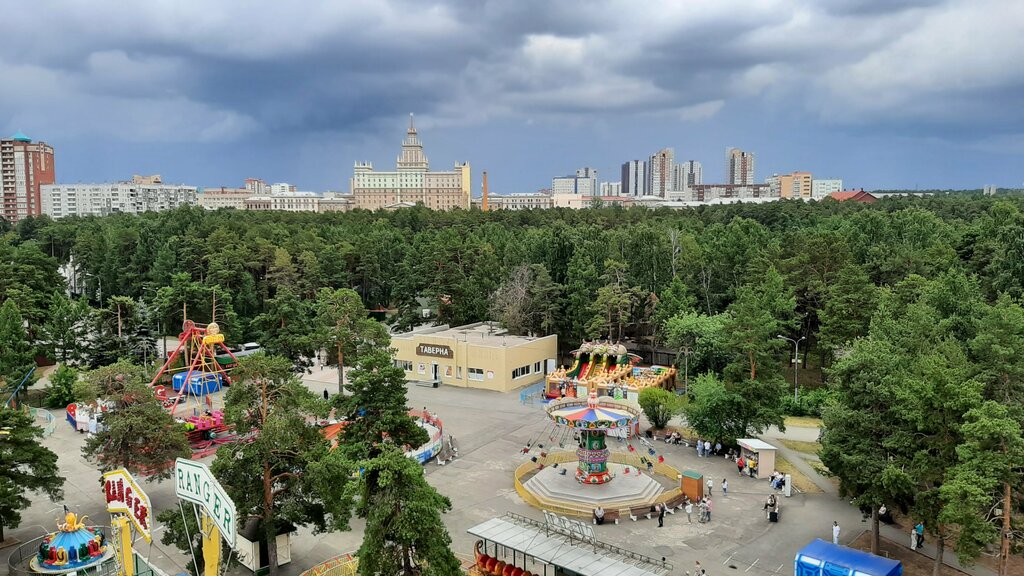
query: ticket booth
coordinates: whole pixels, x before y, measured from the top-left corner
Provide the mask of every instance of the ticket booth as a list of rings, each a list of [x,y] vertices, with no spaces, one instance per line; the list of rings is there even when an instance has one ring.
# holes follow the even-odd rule
[[[746,462],[743,473],[753,478],[769,477],[775,469],[775,461],[776,447],[773,446],[759,439],[740,439],[736,441],[740,448],[740,454]]]
[[[681,488],[682,492],[685,496],[689,497],[692,502],[698,502],[703,496],[703,492],[704,484],[703,475],[695,471],[690,470],[682,471],[681,478]]]

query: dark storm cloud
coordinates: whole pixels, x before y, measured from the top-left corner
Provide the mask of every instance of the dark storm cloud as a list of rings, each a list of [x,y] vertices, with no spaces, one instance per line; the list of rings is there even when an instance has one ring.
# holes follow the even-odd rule
[[[927,137],[966,137],[981,141],[1024,133],[1021,61],[1024,43],[1016,27],[1024,18],[1024,4],[987,0],[747,0],[632,1],[382,0],[305,2],[165,0],[134,3],[41,0],[6,4],[0,23],[0,82],[19,90],[0,90],[0,129],[28,128],[59,138],[101,138],[134,143],[189,142],[234,143],[263,138],[359,137],[394,130],[395,119],[415,111],[428,126],[529,125],[535,121],[572,126],[597,124],[611,131],[650,117],[671,117],[681,122],[706,121],[729,111],[721,126],[774,114],[807,131],[889,132]]]

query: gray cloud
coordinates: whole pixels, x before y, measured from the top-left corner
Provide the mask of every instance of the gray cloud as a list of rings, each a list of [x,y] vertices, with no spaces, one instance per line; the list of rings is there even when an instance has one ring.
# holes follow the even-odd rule
[[[583,2],[453,0],[449,1],[386,0],[302,2],[169,0],[133,3],[98,0],[87,3],[39,0],[6,5],[0,23],[0,84],[22,88],[0,91],[1,128],[27,127],[65,137],[106,137],[132,142],[234,142],[280,134],[367,134],[411,111],[422,114],[424,126],[482,126],[497,122],[618,122],[660,114],[680,122],[702,122],[720,115],[781,110],[795,122],[823,130],[890,131],[928,136],[968,134],[981,143],[1024,133],[1022,100],[1024,40],[1017,29],[1024,18],[1024,4],[990,0],[708,0],[644,2],[613,0]]]

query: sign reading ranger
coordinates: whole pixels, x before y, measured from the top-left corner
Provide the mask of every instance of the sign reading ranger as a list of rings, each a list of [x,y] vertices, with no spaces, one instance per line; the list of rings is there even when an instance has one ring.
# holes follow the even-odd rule
[[[419,344],[416,349],[416,354],[420,356],[426,356],[450,359],[454,356],[453,351],[449,346],[441,345]]]
[[[223,488],[214,477],[208,467],[203,464],[182,458],[177,458],[175,468],[176,494],[179,498],[200,505],[214,522],[219,529],[221,535],[230,547],[234,548],[236,540],[236,510],[233,502],[227,495]]]

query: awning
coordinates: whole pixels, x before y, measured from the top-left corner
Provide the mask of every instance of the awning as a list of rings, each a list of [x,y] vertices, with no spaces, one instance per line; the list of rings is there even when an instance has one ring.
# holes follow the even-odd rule
[[[544,563],[572,571],[582,576],[664,576],[670,572],[671,565],[662,565],[650,562],[648,558],[638,554],[633,557],[615,552],[619,548],[601,543],[587,544],[575,539],[570,544],[570,538],[554,531],[545,531],[540,521],[534,526],[518,521],[513,516],[492,519],[470,528],[467,532],[484,540],[516,551]]]
[[[749,450],[757,452],[767,450],[776,450],[776,447],[759,439],[738,439],[737,442],[740,446]]]

